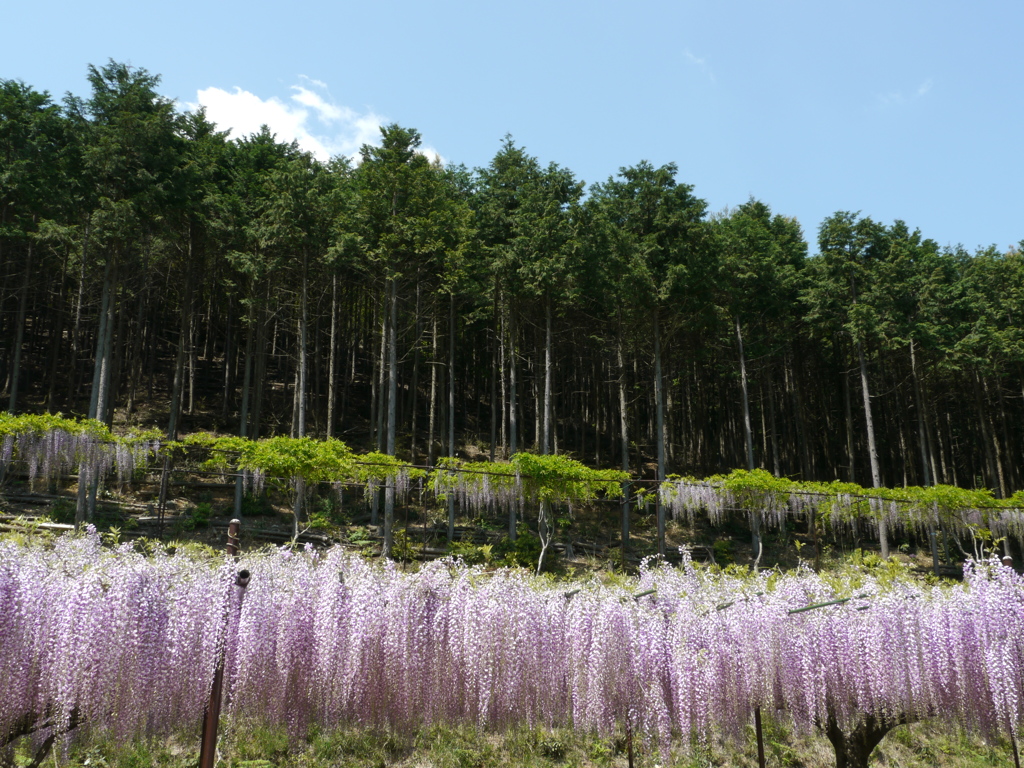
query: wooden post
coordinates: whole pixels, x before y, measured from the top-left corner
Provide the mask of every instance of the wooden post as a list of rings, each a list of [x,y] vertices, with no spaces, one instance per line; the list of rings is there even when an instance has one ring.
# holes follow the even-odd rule
[[[754,710],[755,727],[755,731],[757,743],[758,755],[758,762],[759,768],[765,768],[765,760],[763,734],[761,714],[761,710],[759,706]]]
[[[225,658],[222,653],[216,669],[208,703],[203,722],[199,764],[199,768],[215,768],[219,718],[221,709]],[[239,537],[240,521],[234,518],[229,524],[226,550],[228,554],[237,560],[240,542]],[[236,588],[243,593],[250,579],[250,571],[242,569],[238,572],[235,583]]]

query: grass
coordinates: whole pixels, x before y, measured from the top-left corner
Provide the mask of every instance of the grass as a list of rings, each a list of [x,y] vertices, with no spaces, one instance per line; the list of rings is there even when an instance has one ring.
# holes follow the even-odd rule
[[[313,729],[303,738],[291,739],[285,729],[252,725],[221,734],[219,768],[492,768],[623,768],[627,763],[625,738],[605,739],[564,729],[517,729],[502,733],[483,732],[469,726],[424,728],[410,734],[366,728],[342,727],[332,730]],[[1011,768],[1013,761],[1008,743],[989,744],[962,732],[951,732],[936,723],[923,722],[893,729],[876,750],[871,764],[895,768]],[[109,742],[80,744],[49,755],[43,764],[63,768],[194,768],[198,759],[198,733],[120,746]],[[635,745],[635,768],[671,765],[680,768],[756,768],[756,750],[752,726],[742,746],[717,739],[706,745],[693,745],[689,751],[675,750],[666,765],[655,746],[646,746],[638,739]],[[821,734],[795,734],[783,724],[765,718],[766,764],[773,768],[830,768],[835,765],[832,747]],[[29,766],[30,754],[23,748],[16,753],[14,766]]]

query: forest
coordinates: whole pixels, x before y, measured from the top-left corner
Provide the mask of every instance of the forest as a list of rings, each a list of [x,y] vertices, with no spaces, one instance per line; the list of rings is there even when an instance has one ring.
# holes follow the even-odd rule
[[[888,224],[840,210],[819,224],[810,244],[800,223],[755,198],[715,213],[672,164],[656,167],[642,160],[599,183],[585,184],[566,167],[541,161],[507,136],[483,169],[433,163],[418,151],[422,136],[412,128],[390,125],[355,158],[323,162],[265,130],[232,140],[201,112],[185,112],[159,93],[159,76],[114,61],[87,69],[91,93],[58,100],[21,82],[0,79],[0,380],[9,413],[57,413],[159,429],[170,438],[199,429],[248,438],[277,436],[332,438],[431,467],[443,456],[499,460],[523,451],[570,456],[586,464],[662,481],[671,473],[699,476],[742,468],[805,481],[843,480],[873,487],[944,484],[988,490],[1003,499],[1024,486],[1024,256],[1021,249],[942,247],[902,220]]]

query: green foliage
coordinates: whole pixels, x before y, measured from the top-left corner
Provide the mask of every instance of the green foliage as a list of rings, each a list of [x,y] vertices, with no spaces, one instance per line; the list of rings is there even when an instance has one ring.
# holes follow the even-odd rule
[[[734,562],[733,544],[732,541],[719,539],[714,542],[712,547],[715,563],[722,567],[728,566]]]
[[[76,506],[74,501],[66,498],[59,498],[50,504],[47,515],[52,522],[63,524],[73,524],[75,519]]]
[[[760,509],[787,504],[792,495],[803,495],[812,500],[817,514],[847,522],[856,518],[877,518],[883,514],[890,515],[894,509],[901,524],[905,527],[924,532],[931,526],[941,526],[975,536],[984,543],[991,545],[993,538],[990,528],[984,523],[987,515],[995,515],[1003,510],[1024,510],[1024,492],[999,500],[988,488],[968,489],[940,484],[926,487],[870,488],[847,482],[805,482],[776,477],[761,469],[750,471],[738,469],[728,474],[711,476],[704,480],[672,476],[661,487],[670,498],[674,492],[674,483],[709,484],[733,505],[748,509]],[[1006,523],[1018,538],[1024,538],[1024,531],[1018,518],[1010,517]],[[968,516],[974,513],[982,519],[981,523],[971,521]]]
[[[406,530],[395,530],[393,534],[391,556],[394,559],[402,561],[410,561],[414,559],[416,555],[416,549],[414,544],[410,539]]]
[[[499,541],[493,548],[493,557],[498,561],[509,566],[526,568],[532,570],[536,569],[542,547],[540,538],[521,524],[514,542],[506,538]],[[554,553],[549,551],[545,559],[545,566],[549,569],[554,561]]]
[[[490,544],[477,545],[470,541],[454,541],[450,548],[450,554],[461,559],[466,563],[471,565],[478,564],[489,564],[492,560],[495,554],[495,546]]]
[[[568,503],[590,501],[599,498],[619,498],[622,492],[621,483],[629,477],[628,473],[615,470],[594,470],[564,455],[541,455],[521,452],[513,455],[508,462],[466,462],[452,458],[443,458],[438,461],[438,467],[431,473],[429,482],[437,495],[442,497],[458,488],[464,491],[480,491],[486,486],[495,497],[510,490],[533,502],[546,501],[554,503]]]
[[[162,436],[161,432],[153,430],[134,430],[121,435],[114,434],[104,423],[91,419],[66,418],[59,414],[29,414],[13,415],[7,412],[0,412],[0,439],[9,435],[15,437],[24,434],[42,436],[55,431],[61,431],[70,435],[87,436],[101,443],[120,444],[130,447],[144,441],[159,440]]]
[[[201,502],[191,508],[187,513],[176,522],[175,528],[180,531],[192,531],[207,527],[209,526],[213,513],[212,504],[209,502]]]

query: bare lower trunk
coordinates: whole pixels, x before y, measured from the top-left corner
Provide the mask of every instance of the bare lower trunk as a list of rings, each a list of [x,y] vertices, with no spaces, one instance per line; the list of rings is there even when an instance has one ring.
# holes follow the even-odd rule
[[[391,279],[389,289],[388,356],[388,394],[387,417],[387,434],[386,453],[391,456],[395,456],[396,436],[397,367],[397,335],[396,331],[397,315],[396,281]],[[393,535],[396,489],[396,478],[388,478],[385,489],[385,521],[384,540],[382,556],[390,557],[393,550]]]
[[[449,353],[448,376],[448,454],[450,458],[454,458],[456,453],[455,448],[455,376],[454,372],[455,366],[455,299],[454,294],[451,298],[449,317]],[[454,537],[455,509],[454,494],[448,494],[448,542],[452,541]]]
[[[629,473],[628,414],[626,392],[626,372],[623,353],[622,329],[620,325],[616,349],[617,364],[619,369],[618,384],[618,390],[620,425],[621,467],[623,472]],[[630,484],[627,479],[622,484],[621,527],[621,538],[623,558],[629,543],[631,503],[630,498]]]
[[[28,291],[32,266],[33,248],[34,241],[30,239],[28,244],[25,271],[19,293],[19,300],[16,324],[16,332],[13,349],[13,358],[11,367],[8,411],[12,414],[16,413],[19,381],[20,377],[20,363],[24,336]]]
[[[302,276],[298,333],[299,339],[299,356],[296,387],[296,401],[295,436],[300,439],[306,436],[306,400],[308,357],[308,285],[307,256],[305,251],[302,256]],[[298,477],[296,481],[296,492],[293,510],[295,531],[298,534],[300,524],[305,522],[307,518],[305,507],[306,486],[304,478]]]
[[[337,377],[336,373],[337,361],[337,276],[333,275],[332,282],[331,315],[328,363],[326,436],[329,440],[334,434],[336,391]]]
[[[738,315],[735,319],[735,331],[738,345],[741,379],[741,388],[743,404],[744,431],[747,466],[748,471],[754,471],[753,439],[750,412],[746,365],[740,321]],[[752,535],[752,550],[754,558],[754,570],[757,571],[758,566],[762,552],[761,535],[761,516],[759,510],[751,509],[749,513]]]
[[[551,439],[552,377],[552,328],[550,299],[547,299],[545,307],[545,320],[544,381],[542,427],[541,450],[541,455],[548,455],[550,451]]]
[[[657,479],[659,486],[665,479],[665,431],[664,396],[662,372],[662,359],[660,339],[660,318],[656,311],[654,322],[655,376],[656,424],[657,456]],[[664,507],[658,503],[657,514],[658,550],[660,555],[665,556],[665,526]]]
[[[438,397],[438,370],[439,366],[437,358],[438,336],[438,327],[436,314],[432,320],[432,332],[430,394],[428,421],[427,456],[428,465],[432,467],[435,461],[435,432]]]
[[[920,454],[924,485],[929,487],[933,483],[928,453],[928,444],[919,378],[918,377],[913,339],[911,340],[909,346],[915,405],[917,416],[917,423]]]
[[[858,341],[857,346],[867,433],[869,457],[872,475],[873,488],[878,488],[882,485],[876,444],[868,378],[862,342]],[[883,511],[878,520],[881,555],[884,559],[889,557],[889,548],[887,523]]]
[[[111,282],[112,257],[108,256],[104,271],[104,278],[99,319],[99,325],[96,340],[96,350],[94,363],[92,387],[90,395],[90,401],[88,413],[89,418],[94,419],[98,418],[97,414],[102,370],[106,356],[105,344],[107,336],[108,306],[111,300]]]
[[[420,341],[422,332],[421,311],[421,287],[418,281],[416,288],[415,323],[415,342],[411,380],[409,388],[410,436],[410,461],[415,464],[417,460],[417,437],[418,419],[417,421],[419,376],[421,361],[421,352]]]
[[[874,749],[891,729],[911,721],[905,716],[894,718],[872,715],[868,715],[854,728],[848,732],[839,727],[834,718],[830,716],[824,730],[835,751],[836,757],[836,768],[867,768],[870,755]]]
[[[90,222],[87,218],[84,227],[81,262],[79,268],[79,274],[73,326],[71,333],[71,352],[69,364],[68,403],[74,407],[78,392],[78,358],[80,350],[81,320],[85,289],[85,271],[88,258],[90,227]]]
[[[510,321],[509,350],[509,454],[513,455],[519,450],[517,441],[518,435],[517,392],[517,349],[514,322]]]

